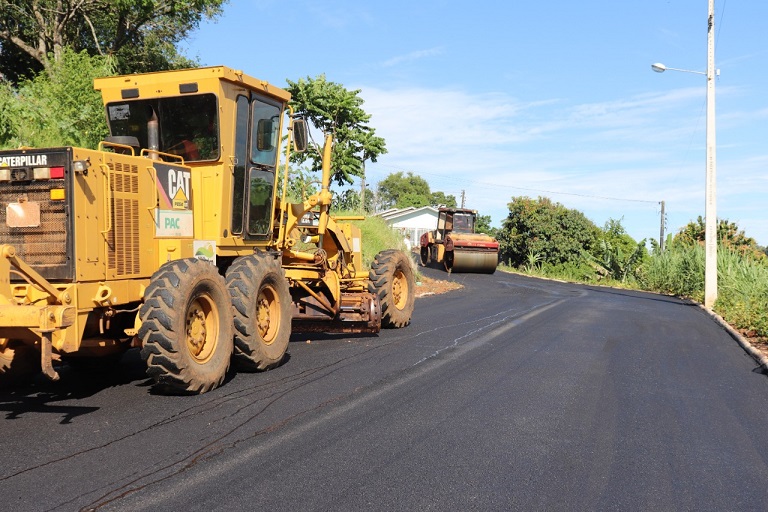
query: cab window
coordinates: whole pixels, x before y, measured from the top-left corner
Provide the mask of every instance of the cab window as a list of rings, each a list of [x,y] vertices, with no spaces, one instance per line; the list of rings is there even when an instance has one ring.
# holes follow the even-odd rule
[[[133,136],[137,138],[141,148],[149,148],[148,122],[156,116],[159,130],[159,151],[181,156],[187,161],[202,161],[219,160],[219,123],[217,99],[213,93],[112,103],[107,106],[107,115],[111,136]]]
[[[279,137],[281,109],[274,105],[263,102],[259,100],[254,100],[253,105],[251,144],[251,159],[252,163],[272,167],[276,167],[277,154],[279,143]]]

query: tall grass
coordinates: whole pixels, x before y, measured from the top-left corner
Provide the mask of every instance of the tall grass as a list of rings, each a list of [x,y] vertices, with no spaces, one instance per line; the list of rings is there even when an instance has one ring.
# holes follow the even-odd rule
[[[719,246],[717,264],[718,270],[718,297],[713,309],[734,327],[748,331],[753,335],[768,337],[768,265],[763,261],[745,256],[727,247]],[[690,247],[675,247],[654,255],[643,267],[638,276],[638,281],[643,289],[690,298],[702,302],[704,295],[705,252],[702,246],[697,245]]]
[[[637,280],[641,288],[646,290],[686,297],[699,301],[703,300],[704,280],[704,248],[697,245],[691,247],[670,249],[653,255],[637,272]]]
[[[728,322],[753,334],[764,337],[768,337],[768,268],[765,264],[743,256],[734,251],[720,249],[718,253],[718,299],[715,304],[715,310]]]

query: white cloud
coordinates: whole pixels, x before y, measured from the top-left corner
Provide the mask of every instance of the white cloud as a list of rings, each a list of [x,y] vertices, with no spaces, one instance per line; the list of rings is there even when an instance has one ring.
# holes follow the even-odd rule
[[[659,237],[658,201],[666,201],[670,230],[675,230],[703,212],[704,182],[704,119],[696,105],[703,99],[701,88],[691,87],[658,93],[638,95],[617,100],[572,105],[560,98],[527,103],[505,93],[471,93],[457,89],[398,88],[392,89],[358,86],[378,135],[385,138],[389,153],[381,157],[378,164],[370,164],[370,184],[394,171],[411,171],[425,178],[433,189],[458,196],[466,190],[468,205],[490,215],[497,226],[507,213],[507,204],[513,195],[546,196],[582,211],[600,226],[609,218],[621,219],[634,238]],[[740,200],[745,182],[768,193],[765,157],[730,161],[727,154],[720,163],[720,177],[736,172],[739,181],[721,182],[719,215],[728,218],[730,209],[750,201]],[[759,239],[768,239],[762,232],[754,234]],[[763,223],[748,228],[764,229]]]
[[[410,62],[439,55],[443,53],[443,48],[441,47],[429,48],[431,49],[413,51],[407,54],[393,57],[381,63],[383,67],[392,67],[406,62]]]

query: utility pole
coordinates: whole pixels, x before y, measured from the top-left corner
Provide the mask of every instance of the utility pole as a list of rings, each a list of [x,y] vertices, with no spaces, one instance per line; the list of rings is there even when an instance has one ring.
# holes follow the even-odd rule
[[[660,236],[659,243],[660,251],[664,251],[665,229],[665,201],[662,200],[660,203],[661,204],[660,225]]]
[[[465,206],[465,190],[462,190],[461,193],[461,208],[464,208]]]
[[[365,179],[365,159],[362,162],[362,176],[361,181],[360,204],[360,212],[363,213],[365,212],[365,190],[366,186]]]

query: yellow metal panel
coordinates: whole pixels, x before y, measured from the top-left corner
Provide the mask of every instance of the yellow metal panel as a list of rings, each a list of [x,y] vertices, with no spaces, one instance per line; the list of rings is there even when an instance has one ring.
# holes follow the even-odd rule
[[[104,176],[97,170],[102,157],[101,153],[96,151],[76,148],[73,155],[75,160],[90,161],[90,166],[87,173],[79,173],[75,175],[72,200],[74,207],[75,217],[73,238],[76,258],[76,277],[78,281],[98,281],[106,278],[106,264],[105,241],[101,232],[104,228],[103,222],[104,202]]]
[[[198,93],[218,91],[221,80],[253,90],[258,90],[283,101],[290,99],[290,93],[267,82],[247,75],[241,71],[232,69],[225,66],[216,66],[190,69],[167,71],[112,77],[98,78],[94,80],[94,89],[101,91],[104,103],[122,100],[122,90],[127,89],[138,89],[140,98],[161,97],[179,94],[179,83],[198,83]]]
[[[157,263],[157,268],[163,264],[172,261],[184,258],[194,257],[193,248],[193,240],[189,239],[157,239],[158,253],[159,259]]]

